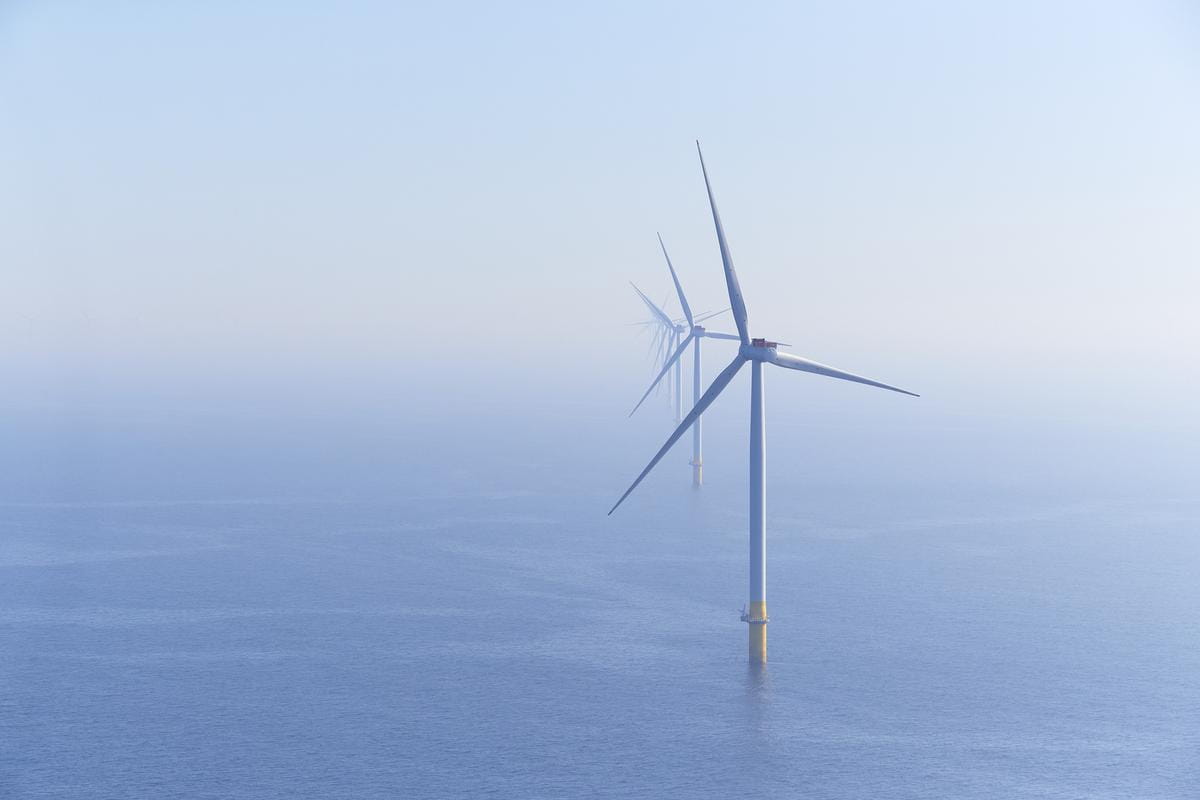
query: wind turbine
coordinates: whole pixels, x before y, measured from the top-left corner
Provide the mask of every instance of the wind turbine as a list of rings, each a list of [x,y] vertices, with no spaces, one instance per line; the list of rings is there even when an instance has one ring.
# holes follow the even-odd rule
[[[749,610],[743,612],[741,619],[749,624],[749,655],[751,663],[765,663],[767,659],[767,637],[765,519],[765,473],[763,363],[868,385],[913,396],[920,395],[778,350],[778,343],[750,337],[747,312],[698,141],[697,146],[721,256],[728,293],[741,344],[733,361],[721,372],[644,469],[608,513],[613,513],[683,434],[701,415],[732,380],[745,363],[750,362],[752,369],[750,416],[749,473]]]
[[[685,309],[688,316],[683,319],[673,319],[634,284],[630,284],[652,314],[652,319],[646,322],[634,324],[646,325],[657,324],[658,330],[652,346],[659,349],[658,362],[662,363],[668,353],[672,353],[677,349],[680,337],[689,333],[700,322],[726,312],[728,308],[704,313],[692,319],[689,310]],[[673,386],[674,423],[678,425],[682,417],[682,394],[681,365],[676,365]],[[668,388],[671,389],[672,383],[668,374]],[[662,377],[661,373],[655,381],[655,386]]]
[[[653,321],[657,323],[659,327],[657,340],[659,345],[658,362],[663,363],[669,354],[675,350],[680,333],[679,328],[679,321],[671,319],[661,307],[657,305],[632,282],[630,283],[651,312]],[[674,381],[668,376],[668,391],[671,398],[674,412],[674,424],[678,425],[682,416],[682,396],[679,369],[675,371]]]
[[[649,327],[653,329],[652,337],[649,352],[654,356],[654,369],[658,369],[665,361],[669,354],[674,348],[672,341],[674,333],[675,324],[658,305],[651,301],[631,280],[630,284],[651,313],[651,318],[642,322],[632,324],[645,328]],[[681,419],[681,410],[676,406],[674,413],[675,425]],[[668,391],[670,394],[670,375],[668,375]],[[674,406],[675,399],[671,398]]]
[[[701,399],[701,339],[712,338],[739,341],[739,336],[712,331],[699,324],[700,319],[694,318],[660,233],[658,238],[687,323],[686,335],[670,357],[630,414],[634,414],[674,364],[676,371],[676,388],[680,385],[679,374],[682,355],[689,344],[693,344],[693,408]],[[692,427],[693,451],[691,462],[693,485],[698,487],[703,484],[702,463],[702,420],[698,415]]]

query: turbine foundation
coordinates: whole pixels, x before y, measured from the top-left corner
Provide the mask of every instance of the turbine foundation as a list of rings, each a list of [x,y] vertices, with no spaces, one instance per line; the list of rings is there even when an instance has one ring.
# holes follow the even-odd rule
[[[748,612],[742,614],[742,620],[748,623],[749,635],[749,662],[754,663],[767,663],[767,629],[768,619],[765,601],[752,601]]]

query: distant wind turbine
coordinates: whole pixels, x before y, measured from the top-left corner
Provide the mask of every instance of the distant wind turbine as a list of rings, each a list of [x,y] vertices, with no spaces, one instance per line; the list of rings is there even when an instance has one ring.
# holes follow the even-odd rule
[[[656,368],[663,364],[670,353],[675,349],[679,333],[677,320],[671,319],[659,305],[655,303],[631,281],[630,284],[651,313],[651,320],[646,323],[656,326],[654,342],[656,353],[655,364]],[[679,387],[678,374],[675,375],[674,388],[669,375],[667,386],[673,409],[674,424],[678,424],[682,416],[682,396]]]
[[[629,415],[633,415],[672,367],[676,366],[676,387],[680,385],[679,374],[681,356],[689,344],[693,344],[693,407],[701,400],[702,370],[701,339],[710,338],[739,341],[739,336],[708,330],[700,324],[701,319],[694,318],[682,287],[660,234],[658,238],[687,323],[686,334]],[[692,426],[693,452],[691,461],[693,486],[701,486],[703,482],[702,441],[702,418],[697,416]]]
[[[678,346],[680,337],[690,333],[697,323],[728,311],[727,308],[698,315],[693,321],[690,317],[672,319],[660,306],[654,303],[637,285],[630,282],[632,287],[652,314],[652,319],[638,325],[657,325],[657,330],[651,349],[658,348],[657,365],[663,363],[669,354],[675,352]],[[674,413],[674,423],[678,425],[682,417],[681,365],[676,364],[672,392]],[[672,383],[668,374],[668,389],[672,390]]]
[[[608,513],[613,513],[683,434],[701,415],[731,381],[747,361],[752,365],[749,462],[749,607],[741,616],[749,625],[749,657],[752,662],[763,663],[767,661],[767,638],[765,518],[765,461],[763,380],[762,367],[764,363],[872,386],[912,396],[919,396],[914,393],[777,350],[778,343],[759,338],[750,338],[747,312],[698,141],[697,146],[721,255],[728,293],[741,344],[737,356],[718,376],[648,464]]]

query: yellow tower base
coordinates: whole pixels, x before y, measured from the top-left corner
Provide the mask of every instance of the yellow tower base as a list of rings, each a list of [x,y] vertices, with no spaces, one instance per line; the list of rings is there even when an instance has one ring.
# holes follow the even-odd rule
[[[754,663],[767,663],[767,613],[765,601],[751,602],[746,620],[749,625],[749,660]]]

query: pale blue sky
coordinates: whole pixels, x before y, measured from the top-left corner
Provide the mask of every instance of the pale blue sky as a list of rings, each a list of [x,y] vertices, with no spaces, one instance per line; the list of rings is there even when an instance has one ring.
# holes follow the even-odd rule
[[[642,318],[628,279],[662,298],[670,287],[653,235],[662,231],[696,307],[722,305],[719,263],[692,142],[702,138],[756,333],[792,343],[796,352],[925,392],[921,413],[937,419],[973,413],[1148,422],[1196,432],[1194,401],[1200,386],[1200,224],[1200,14],[1186,2],[722,4],[479,5],[8,2],[0,12],[0,361],[20,386],[9,401],[25,408],[68,403],[82,384],[192,396],[247,382],[348,398],[383,385],[407,403],[436,403],[440,394],[522,397],[543,374],[559,375],[558,397],[620,412],[645,380],[644,346],[624,324]],[[793,381],[784,392],[876,404],[817,381]]]

